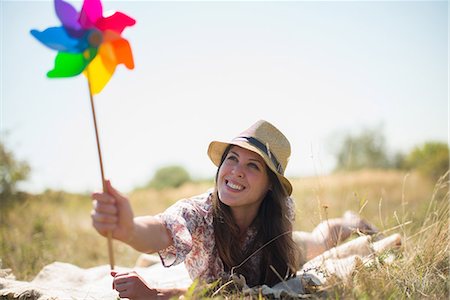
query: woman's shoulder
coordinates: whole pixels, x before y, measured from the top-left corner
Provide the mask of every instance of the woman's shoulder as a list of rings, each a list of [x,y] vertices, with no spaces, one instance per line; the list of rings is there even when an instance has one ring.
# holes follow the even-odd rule
[[[168,211],[179,210],[186,211],[190,211],[193,213],[198,213],[204,216],[204,217],[208,215],[212,214],[212,197],[213,189],[209,189],[204,193],[181,199],[169,208]]]

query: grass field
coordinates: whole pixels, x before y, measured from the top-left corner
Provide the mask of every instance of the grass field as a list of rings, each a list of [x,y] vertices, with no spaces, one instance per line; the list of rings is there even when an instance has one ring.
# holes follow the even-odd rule
[[[309,231],[323,219],[339,216],[346,210],[356,211],[376,225],[380,230],[389,233],[399,232],[404,237],[400,257],[391,265],[377,265],[371,268],[358,269],[349,282],[336,282],[327,288],[328,297],[338,299],[396,299],[413,298],[448,299],[449,263],[448,257],[449,243],[449,209],[448,176],[435,183],[423,178],[415,173],[408,174],[400,171],[368,170],[349,173],[340,173],[324,176],[292,179],[297,213],[295,229]],[[108,263],[106,240],[98,235],[92,227],[90,218],[91,202],[89,195],[78,195],[52,191],[37,195],[27,195],[24,200],[1,212],[0,229],[0,250],[1,268],[11,268],[18,280],[31,280],[43,266],[56,261],[68,262],[83,267],[91,267]],[[137,190],[129,194],[136,215],[154,214],[162,211],[178,199],[203,192],[212,186],[212,182],[188,183],[177,189],[157,190]],[[139,253],[125,245],[114,242],[116,265],[127,267],[133,267]]]

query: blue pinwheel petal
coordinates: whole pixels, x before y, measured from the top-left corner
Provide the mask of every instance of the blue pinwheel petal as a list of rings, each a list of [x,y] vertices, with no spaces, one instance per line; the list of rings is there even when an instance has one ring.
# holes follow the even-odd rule
[[[79,14],[75,8],[70,4],[62,0],[55,0],[54,2],[56,14],[64,27],[70,36],[78,38],[82,36],[83,30],[79,22]]]
[[[37,30],[31,30],[30,33],[38,40],[46,46],[52,49],[63,52],[76,53],[81,53],[87,48],[82,45],[78,39],[75,39],[69,36],[64,27],[51,27],[41,32]]]

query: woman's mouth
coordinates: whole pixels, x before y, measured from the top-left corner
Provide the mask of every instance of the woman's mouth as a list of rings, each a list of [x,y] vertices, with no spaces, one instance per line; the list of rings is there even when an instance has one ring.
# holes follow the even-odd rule
[[[245,187],[239,184],[228,181],[230,180],[225,180],[225,182],[226,186],[233,190],[240,191],[245,189]]]

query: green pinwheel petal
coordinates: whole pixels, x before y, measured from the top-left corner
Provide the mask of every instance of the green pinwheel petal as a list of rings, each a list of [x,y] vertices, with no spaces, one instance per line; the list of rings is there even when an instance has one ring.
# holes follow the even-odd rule
[[[71,77],[79,75],[87,66],[97,54],[97,49],[89,48],[83,53],[73,53],[59,52],[55,59],[55,64],[53,69],[47,73],[47,77],[51,78],[66,77]]]

